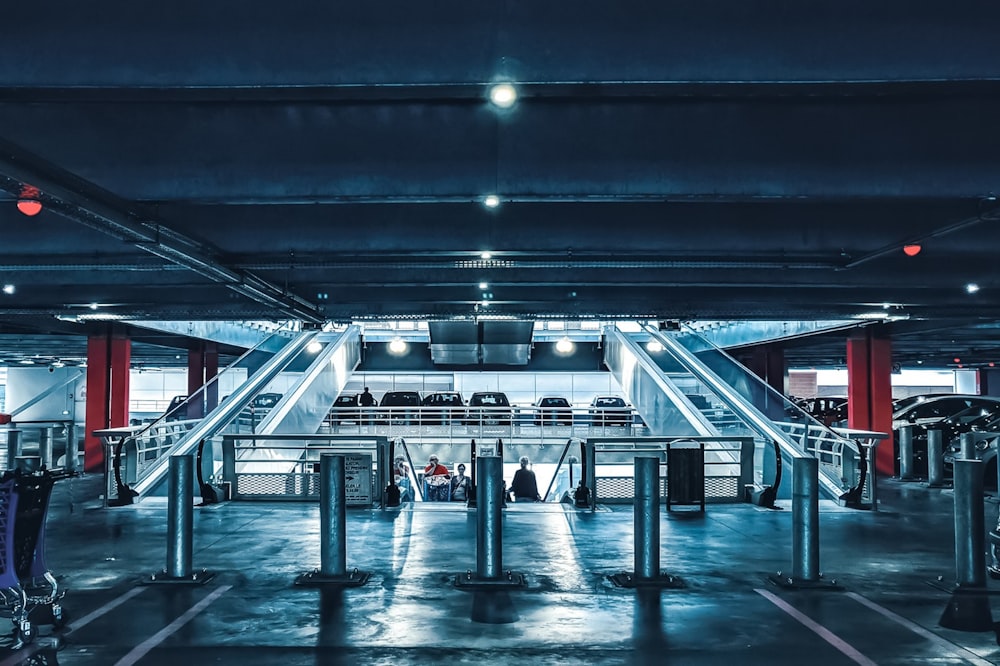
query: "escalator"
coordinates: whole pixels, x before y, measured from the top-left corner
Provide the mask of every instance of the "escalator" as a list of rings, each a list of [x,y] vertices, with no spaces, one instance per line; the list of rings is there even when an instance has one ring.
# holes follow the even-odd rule
[[[321,333],[317,331],[304,331],[286,339],[281,347],[255,370],[243,383],[202,419],[168,422],[163,418],[140,429],[124,441],[112,462],[119,503],[130,503],[153,493],[163,484],[169,465],[168,458],[178,455],[189,455],[197,451],[202,443],[208,442],[228,429],[238,429],[240,416],[259,394],[269,391],[274,380],[296,363]],[[189,403],[203,404],[207,386],[189,398]],[[209,467],[214,456],[208,456]]]
[[[654,361],[657,365],[670,368],[675,385],[681,385],[684,394],[705,396],[710,403],[713,414],[710,420],[721,434],[752,434],[757,442],[755,453],[756,484],[762,488],[780,476],[781,463],[788,464],[796,457],[817,457],[820,461],[819,484],[821,495],[829,499],[840,499],[857,489],[850,486],[855,477],[849,468],[857,458],[857,445],[814,419],[764,382],[723,351],[691,330],[664,331],[652,326],[646,326],[646,337],[663,348],[663,355]],[[634,347],[650,358],[637,342]]]

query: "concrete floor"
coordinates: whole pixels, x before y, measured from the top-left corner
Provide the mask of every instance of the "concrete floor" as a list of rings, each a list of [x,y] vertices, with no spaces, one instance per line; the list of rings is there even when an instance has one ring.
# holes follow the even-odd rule
[[[194,509],[194,566],[218,572],[212,581],[200,587],[141,586],[137,581],[165,565],[165,501],[152,499],[134,507],[99,508],[100,479],[92,476],[59,482],[50,507],[48,564],[69,589],[64,603],[70,626],[55,635],[46,627],[33,645],[18,652],[0,652],[0,665],[57,663],[70,666],[179,664],[270,665],[453,663],[590,664],[1000,664],[1000,649],[992,632],[969,633],[943,629],[937,623],[950,595],[938,587],[954,580],[951,492],[881,480],[882,510],[875,513],[844,510],[824,502],[821,511],[821,563],[826,575],[844,586],[842,591],[789,591],[770,584],[765,576],[791,564],[790,512],[759,509],[748,505],[709,505],[706,514],[664,514],[662,521],[662,567],[685,581],[684,589],[640,592],[614,587],[605,576],[633,568],[631,507],[601,507],[595,514],[560,505],[510,505],[504,515],[504,567],[527,574],[527,590],[479,595],[453,587],[454,575],[475,567],[475,514],[458,505],[420,505],[393,511],[349,510],[348,566],[374,572],[367,586],[337,593],[293,586],[294,577],[319,565],[318,505],[291,503],[229,503]],[[499,623],[474,622],[485,607]],[[987,503],[987,523],[997,520],[997,504]]]

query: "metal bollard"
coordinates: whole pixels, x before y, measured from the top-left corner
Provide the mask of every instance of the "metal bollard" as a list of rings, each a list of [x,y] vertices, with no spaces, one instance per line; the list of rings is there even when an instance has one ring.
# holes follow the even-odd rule
[[[321,454],[320,517],[321,559],[320,574],[326,576],[346,576],[346,497],[345,474],[345,456],[330,454]]]
[[[984,555],[985,549],[985,512],[983,500],[983,462],[979,460],[969,460],[955,460],[953,464],[954,486],[955,549],[957,582],[960,587],[983,587],[986,583],[986,573]]]
[[[899,429],[899,478],[902,480],[909,480],[913,478],[913,455],[912,432],[912,426],[904,426]]]
[[[169,460],[168,521],[167,561],[166,573],[169,578],[189,578],[192,574],[193,486],[193,458],[189,456],[172,456]]]
[[[635,576],[640,579],[651,579],[660,576],[660,515],[659,471],[660,459],[653,457],[634,457],[635,494],[634,517],[634,554]]]
[[[969,432],[966,433],[962,433],[960,437],[961,457],[967,460],[973,460],[977,458],[976,453],[976,438],[975,433]]]
[[[818,459],[810,457],[794,458],[793,464],[792,495],[792,538],[793,576],[796,580],[815,581],[819,578],[819,523],[818,498]]]
[[[477,575],[479,579],[499,579],[502,573],[502,524],[501,520],[502,496],[502,462],[499,456],[481,456],[476,459],[477,469],[477,502],[478,506],[477,521]]]
[[[7,443],[7,469],[11,470],[15,469],[16,460],[21,454],[21,431],[17,429],[11,429],[7,431],[8,438]]]
[[[78,465],[78,444],[76,438],[76,424],[71,422],[66,425],[66,435],[65,466],[66,470],[70,472],[76,472]]]
[[[943,483],[943,435],[940,429],[929,428],[927,431],[927,443],[928,451],[927,455],[928,473],[928,485],[931,487],[940,487]]]
[[[47,469],[51,469],[53,462],[53,430],[51,426],[40,428],[39,436],[40,438],[39,442],[40,464]]]

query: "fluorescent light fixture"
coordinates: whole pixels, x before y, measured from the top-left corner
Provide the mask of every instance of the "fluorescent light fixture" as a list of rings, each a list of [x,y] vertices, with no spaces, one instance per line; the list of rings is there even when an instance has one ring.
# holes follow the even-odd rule
[[[11,284],[5,284],[2,289],[3,293],[10,295],[14,294],[16,290],[15,285]]]
[[[654,353],[662,352],[664,349],[663,345],[657,340],[650,340],[646,345],[647,351]]]
[[[968,283],[965,287],[966,292],[970,294],[977,293],[980,289],[979,285],[975,283]]]
[[[575,349],[575,344],[567,337],[562,337],[556,344],[556,351],[561,354],[568,354],[572,353]]]
[[[492,258],[492,254],[488,251],[485,251],[481,252],[480,257],[483,260],[489,260]]]
[[[490,194],[485,197],[483,201],[484,206],[492,209],[497,208],[500,204],[500,197],[494,194]]]
[[[65,366],[65,363],[59,360],[52,362],[52,366],[56,368],[61,368]]]
[[[388,346],[389,352],[396,355],[400,355],[405,354],[408,348],[408,344],[402,339],[397,337],[390,342]]]
[[[31,359],[29,359],[25,358],[27,359],[22,359],[18,362],[21,364],[30,365],[36,363]]]
[[[479,289],[484,290],[488,288],[488,283],[484,281],[479,283]]]
[[[484,300],[480,302],[483,307],[487,307],[490,305],[490,301],[486,300]]]
[[[509,83],[499,83],[494,85],[490,88],[489,95],[490,101],[499,108],[504,109],[510,108],[516,103],[518,95],[514,86]]]
[[[313,340],[315,341],[310,342],[307,347],[307,351],[314,354],[319,352],[322,348],[322,344],[320,342]]]
[[[888,314],[884,312],[868,312],[855,315],[855,318],[861,319],[872,320],[877,320],[889,318]]]

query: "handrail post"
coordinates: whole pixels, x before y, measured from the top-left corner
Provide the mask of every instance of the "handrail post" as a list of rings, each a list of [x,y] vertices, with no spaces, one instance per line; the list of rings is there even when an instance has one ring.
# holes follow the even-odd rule
[[[78,444],[76,438],[76,424],[71,421],[66,424],[66,428],[65,467],[67,471],[72,472],[77,471],[78,463]]]
[[[53,464],[53,426],[41,426],[39,433],[39,442],[40,464],[49,470]]]
[[[21,436],[22,432],[20,429],[12,428],[7,431],[7,469],[12,470],[15,468],[16,460],[21,454]]]
[[[755,443],[752,438],[743,438],[740,442],[740,488],[744,493],[744,498],[749,501],[754,485],[754,463]]]

